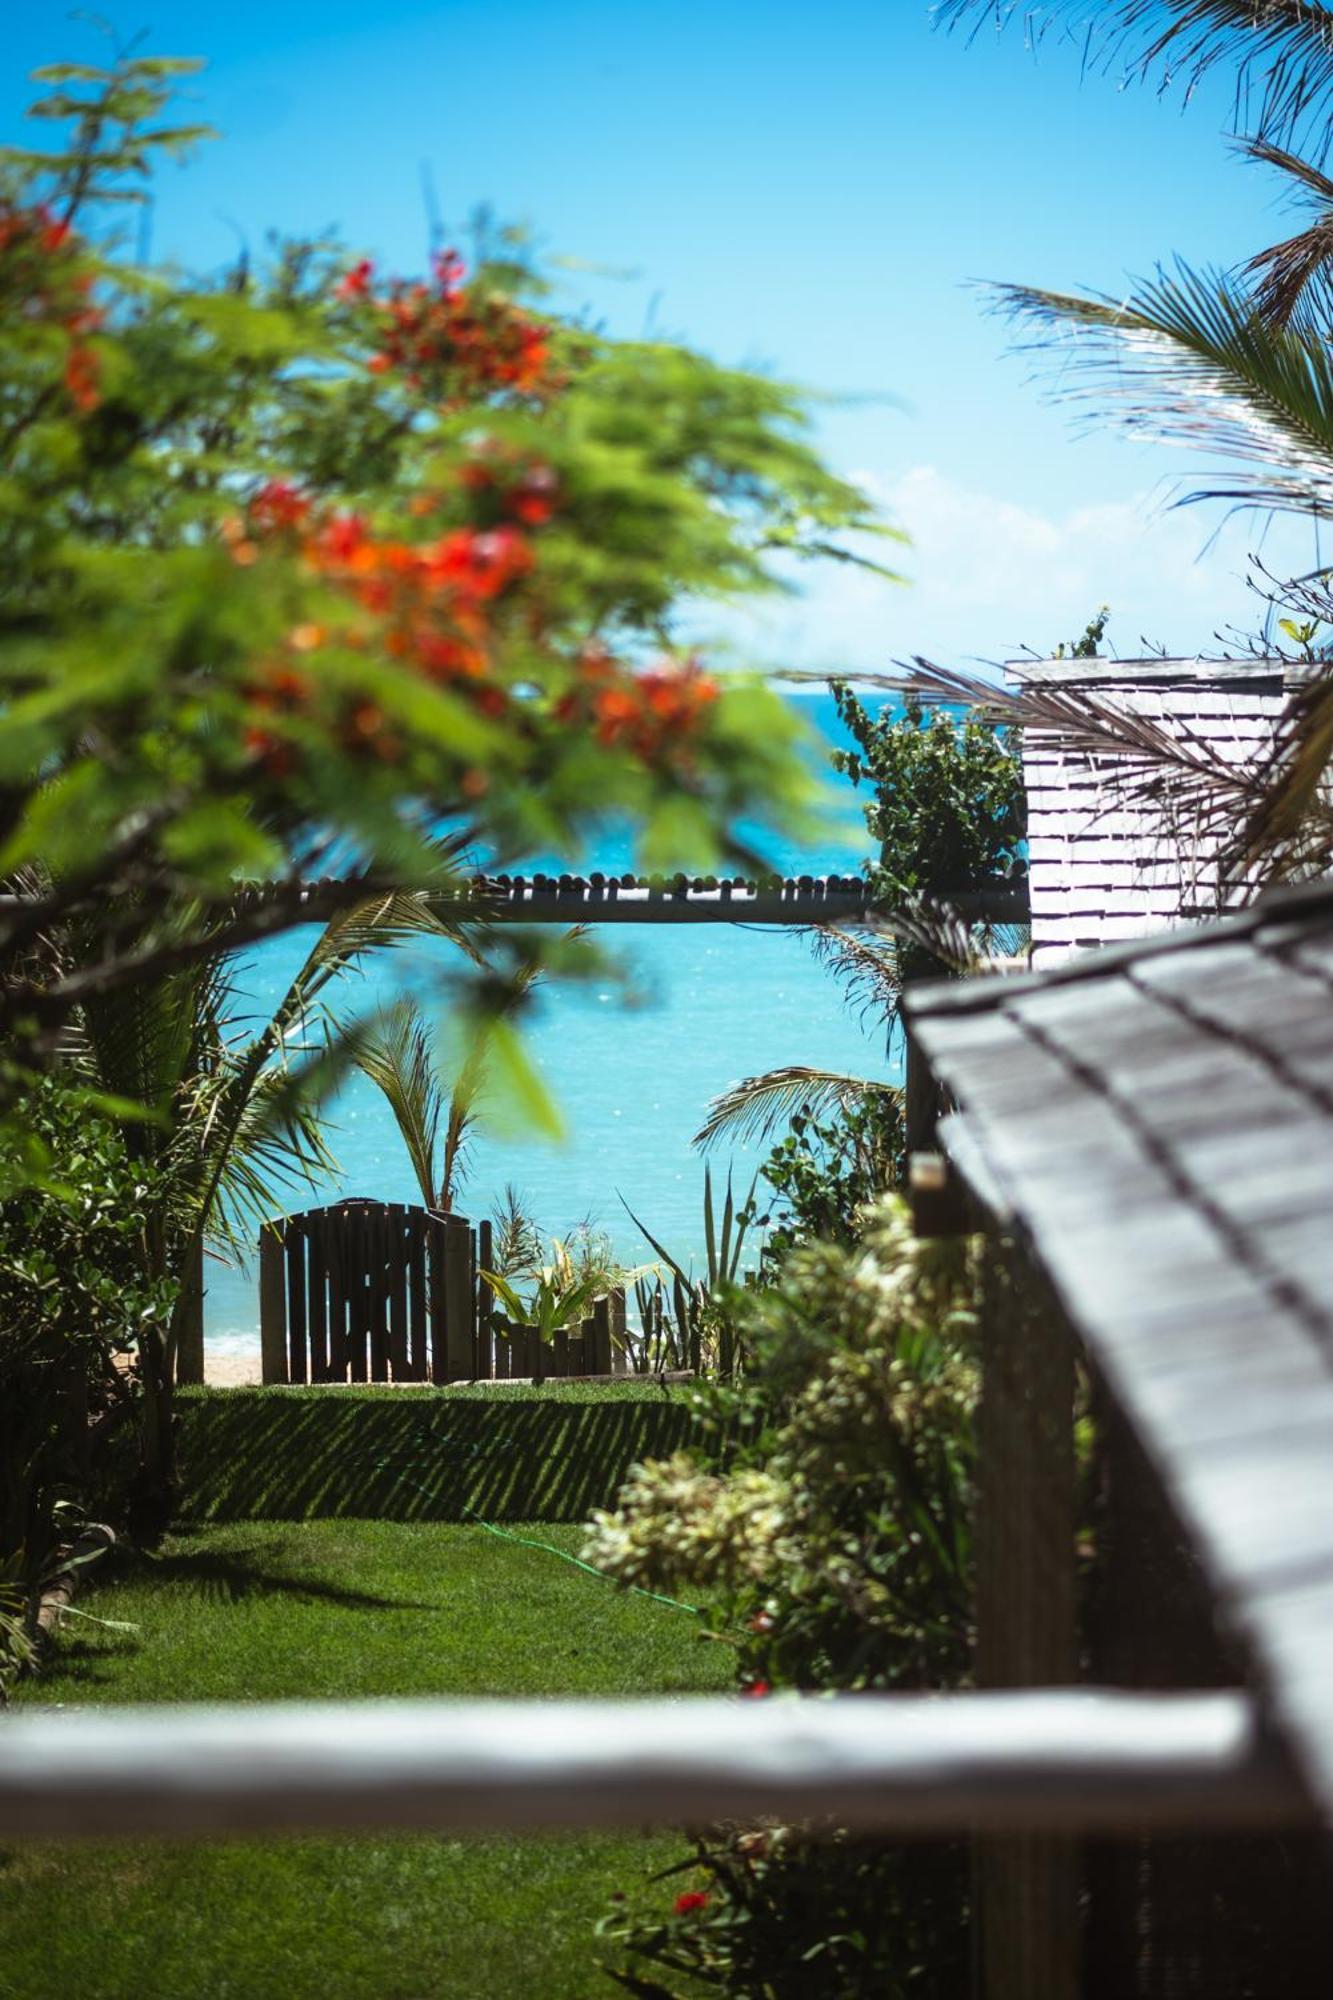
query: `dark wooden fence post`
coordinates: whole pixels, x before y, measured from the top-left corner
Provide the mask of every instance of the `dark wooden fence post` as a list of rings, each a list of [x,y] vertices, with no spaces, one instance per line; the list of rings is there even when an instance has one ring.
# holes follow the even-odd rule
[[[433,1212],[427,1218],[428,1244],[428,1272],[430,1347],[430,1380],[438,1386],[448,1382],[447,1335],[447,1319],[448,1311],[446,1287],[447,1252],[447,1234],[445,1222]]]
[[[611,1370],[611,1301],[606,1295],[593,1301],[592,1326],[593,1350],[588,1372],[592,1374],[609,1374]]]
[[[1078,1679],[1075,1573],[1074,1349],[1066,1322],[1016,1248],[1001,1241],[988,1245],[982,1320],[982,1389],[978,1420],[979,1471],[976,1507],[977,1681],[984,1688],[1059,1686]],[[982,2000],[1074,2000],[1078,1991],[1078,1852],[1074,1843],[1045,1835],[1017,1835],[979,1840],[976,1850],[977,1989]]]
[[[179,1384],[198,1385],[204,1383],[204,1264],[203,1241],[201,1236],[195,1242],[183,1275],[182,1292],[178,1309],[175,1378]]]
[[[475,1297],[470,1226],[462,1217],[443,1216],[446,1369],[448,1381],[471,1380],[474,1372]]]
[[[477,1345],[476,1376],[483,1380],[491,1379],[494,1373],[493,1329],[495,1296],[490,1286],[479,1273],[493,1269],[493,1229],[489,1219],[479,1223],[476,1235],[477,1246],[476,1261],[478,1271],[476,1301],[477,1323]]]

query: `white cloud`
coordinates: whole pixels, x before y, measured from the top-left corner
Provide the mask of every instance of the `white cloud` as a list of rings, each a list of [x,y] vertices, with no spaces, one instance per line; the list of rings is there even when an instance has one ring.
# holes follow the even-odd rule
[[[909,588],[896,588],[862,572],[826,564],[799,574],[803,594],[747,620],[749,646],[757,640],[768,661],[813,669],[869,670],[916,652],[949,662],[1013,657],[1026,646],[1044,650],[1077,634],[1103,602],[1113,607],[1109,638],[1123,656],[1141,651],[1144,640],[1180,655],[1216,649],[1215,632],[1230,625],[1255,626],[1263,608],[1245,584],[1246,560],[1259,531],[1253,520],[1234,520],[1208,545],[1215,523],[1201,510],[1165,510],[1159,492],[1091,503],[1063,514],[1039,512],[956,482],[933,466],[919,465],[893,478],[865,471],[851,475],[911,537],[910,548],[887,544],[875,552],[909,576]],[[1309,568],[1315,558],[1309,533],[1290,525],[1270,536],[1264,559],[1276,570]]]

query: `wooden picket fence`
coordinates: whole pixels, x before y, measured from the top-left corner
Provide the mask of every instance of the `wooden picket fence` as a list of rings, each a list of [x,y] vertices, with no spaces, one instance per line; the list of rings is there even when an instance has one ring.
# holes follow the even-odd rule
[[[269,1222],[260,1233],[259,1257],[262,1370],[264,1383],[427,1382],[548,1378],[624,1371],[625,1298],[622,1290],[595,1301],[592,1315],[544,1346],[533,1332],[495,1315],[491,1290],[478,1276],[491,1262],[491,1225],[417,1206],[352,1199]]]

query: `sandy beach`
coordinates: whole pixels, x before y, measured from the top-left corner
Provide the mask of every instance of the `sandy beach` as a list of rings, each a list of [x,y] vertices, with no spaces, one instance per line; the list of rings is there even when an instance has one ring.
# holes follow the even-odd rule
[[[205,1384],[211,1387],[228,1387],[258,1384],[262,1381],[261,1361],[258,1352],[252,1354],[229,1352],[211,1354],[205,1349]]]

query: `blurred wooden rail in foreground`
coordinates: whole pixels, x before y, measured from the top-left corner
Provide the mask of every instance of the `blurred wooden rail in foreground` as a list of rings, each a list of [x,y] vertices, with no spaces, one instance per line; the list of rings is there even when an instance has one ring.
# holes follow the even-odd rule
[[[1158,1695],[1063,1689],[995,1693],[623,1702],[382,1702],[20,1712],[0,1719],[0,1840],[220,1836],[349,1828],[514,1829],[698,1824],[725,1818],[815,1819],[912,1836],[984,1831],[1106,1832],[1169,1828],[1215,1831],[1309,1824],[1307,1800],[1249,1697],[1232,1691]]]

